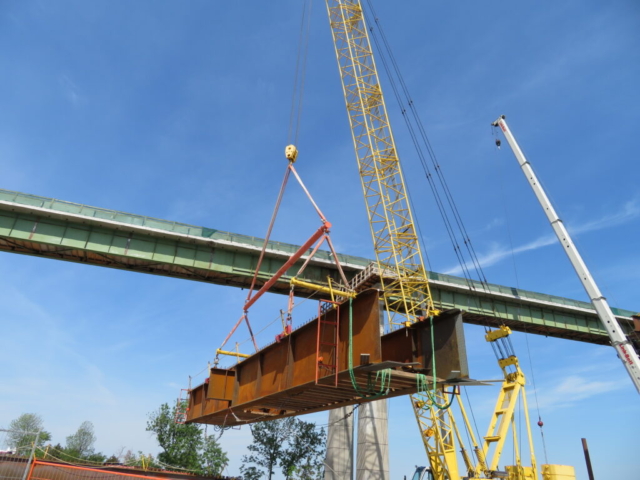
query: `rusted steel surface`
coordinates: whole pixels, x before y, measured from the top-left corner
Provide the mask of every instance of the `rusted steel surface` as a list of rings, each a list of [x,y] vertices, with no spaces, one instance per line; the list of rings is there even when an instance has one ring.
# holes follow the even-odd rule
[[[458,311],[453,311],[442,315],[433,319],[433,343],[435,348],[436,372],[437,377],[446,379],[454,372],[460,372],[456,377],[468,378],[468,367],[466,359],[466,348],[464,340],[462,317]],[[412,327],[396,330],[383,336],[382,341],[383,356],[385,360],[407,363],[412,362],[417,362],[421,365],[414,367],[417,371],[429,375],[433,375],[433,355],[430,320],[426,319],[422,322],[416,323]]]
[[[360,294],[353,302],[352,339],[352,352],[354,373],[358,388],[354,388],[349,372],[349,304],[343,304],[340,309],[339,319],[337,386],[335,373],[330,369],[318,369],[318,364],[334,362],[335,354],[326,345],[318,351],[318,318],[295,330],[281,342],[270,345],[251,357],[228,369],[212,368],[208,380],[191,391],[187,422],[230,426],[332,409],[337,407],[370,401],[380,397],[371,398],[381,390],[377,372],[389,367],[395,368],[384,390],[384,398],[416,393],[416,372],[432,376],[431,326],[427,320],[382,336],[379,291],[371,290]],[[444,380],[454,371],[458,377],[467,375],[461,320],[458,316],[444,315],[433,324],[436,353],[437,379]],[[330,310],[323,317],[323,321],[336,321],[336,310]],[[368,364],[360,365],[362,354],[368,354]],[[316,383],[316,369],[321,372]]]

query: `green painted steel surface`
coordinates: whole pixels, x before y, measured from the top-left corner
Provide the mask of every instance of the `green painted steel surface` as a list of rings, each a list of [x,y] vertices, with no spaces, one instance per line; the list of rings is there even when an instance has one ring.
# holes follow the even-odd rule
[[[180,223],[87,206],[53,199],[4,190],[0,190],[0,251],[34,255],[212,283],[246,287],[250,283],[264,239]],[[469,283],[465,278],[429,272],[434,300],[442,308],[459,308],[465,312],[465,322],[496,325],[504,322],[513,328],[551,336],[604,344],[608,343],[608,337],[589,303],[497,285],[484,285],[478,282]],[[267,280],[299,246],[277,242],[268,242],[266,258],[260,269],[260,277]],[[319,252],[306,269],[303,278],[309,280],[324,280],[328,276],[337,279],[337,272],[328,252]],[[368,259],[346,255],[338,255],[348,277],[352,277],[371,263]],[[631,328],[630,317],[634,312],[613,308],[626,327]],[[288,293],[288,276],[274,287],[275,292]],[[298,271],[295,265],[289,272]],[[296,290],[302,294],[312,293]]]
[[[262,248],[264,240],[259,238],[176,222],[89,206],[60,200],[0,189],[0,202],[10,203],[18,206],[33,207],[56,214],[71,214],[93,220],[104,220],[134,227],[143,227],[169,233],[204,239],[237,243],[257,248]],[[280,242],[270,241],[267,248],[289,255],[293,254],[299,247],[295,245]],[[369,260],[363,258],[339,254],[340,261],[348,264],[352,263],[364,266]],[[325,251],[318,251],[317,257],[330,262],[330,253]]]

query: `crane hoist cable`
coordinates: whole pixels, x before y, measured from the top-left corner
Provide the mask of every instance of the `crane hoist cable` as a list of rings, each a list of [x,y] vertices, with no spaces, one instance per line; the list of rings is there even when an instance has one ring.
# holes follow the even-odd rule
[[[499,162],[498,174],[500,189],[506,222],[506,229],[508,238],[516,286],[518,290],[520,289],[519,276],[512,235],[510,225],[510,217],[507,206],[504,184],[503,166],[504,162]],[[545,462],[548,463],[548,459],[546,445],[543,428],[544,424],[541,417],[534,368],[526,322],[522,325],[524,325],[525,340],[529,363],[529,368],[531,375],[532,384],[538,417],[537,425],[539,426],[540,432],[545,458]],[[491,133],[495,140],[495,147],[494,152],[497,153],[502,143],[496,134],[496,128],[493,124],[491,127]],[[523,299],[518,295],[518,307],[516,311],[516,318],[520,320],[520,307],[523,306]]]
[[[275,205],[259,257],[248,293],[245,301],[245,305],[250,301],[253,293],[260,270],[273,228],[285,189],[291,171],[287,166]],[[229,340],[240,324],[244,320],[246,321],[255,350],[258,351],[258,347],[250,325],[246,309],[243,313],[230,332],[224,340],[218,350],[219,352]],[[219,356],[217,351],[214,363],[217,364]]]
[[[463,276],[470,290],[477,290],[478,285],[472,278],[470,267],[473,267],[479,280],[479,286],[485,293],[492,293],[468,232],[462,219],[441,167],[429,140],[424,127],[399,67],[371,1],[367,1],[369,8],[374,18],[366,21],[371,25],[375,24],[378,28],[382,42],[378,38],[376,31],[372,25],[369,28],[397,102],[419,158],[434,199],[452,246]],[[499,317],[493,295],[490,300],[491,310],[495,318]],[[469,256],[470,260],[467,260],[458,240],[458,236],[461,236]],[[428,164],[422,146],[424,146],[431,160],[435,176]],[[408,115],[405,100],[412,115]],[[488,321],[484,322],[485,330],[489,327]],[[419,223],[418,230],[423,240]],[[478,303],[477,307],[484,308],[482,304]],[[443,200],[440,190],[444,192]],[[368,13],[363,10],[366,18]]]
[[[311,14],[313,4],[313,0],[308,0],[303,3],[300,25],[294,80],[292,94],[287,143],[297,145],[298,141],[300,123],[304,93],[304,88],[306,76],[306,67],[308,52],[308,47],[310,34]]]
[[[375,24],[377,25],[387,53],[398,78],[400,85],[413,116],[420,135],[431,159],[434,169],[442,187],[446,198],[462,236],[475,268],[481,281],[487,284],[487,281],[479,261],[472,243],[443,173],[419,115],[408,89],[385,34],[379,19],[376,14],[371,0],[366,0],[374,17]],[[375,35],[375,31],[371,31],[379,51],[381,52]],[[387,70],[390,79],[394,79],[388,69]],[[401,105],[402,111],[406,111]]]
[[[473,288],[468,264],[464,257],[455,232],[454,223],[457,227],[470,259],[471,264],[475,270],[483,286],[488,283],[471,240],[444,175],[407,87],[371,1],[367,1],[369,8],[373,17],[373,22],[369,21],[369,25],[375,24],[378,28],[383,43],[382,47],[375,30],[371,25],[370,31],[394,93],[425,173],[426,178],[431,188],[434,198],[464,275],[468,279],[469,286]],[[421,147],[420,139],[425,147],[430,158],[434,171],[444,195],[446,202],[441,198],[438,188]],[[400,90],[401,90],[413,118],[414,126],[407,112]],[[449,218],[448,209],[452,214],[454,221]],[[398,88],[395,77],[397,77],[400,88]],[[391,66],[395,73],[394,77]]]
[[[369,25],[375,24],[378,28],[382,42],[380,42],[373,26],[369,28],[394,94],[413,142],[433,195],[462,272],[468,286],[472,290],[476,290],[476,285],[472,277],[470,268],[474,269],[480,282],[480,288],[487,293],[491,291],[486,276],[460,213],[419,115],[399,67],[371,1],[366,0],[374,22],[368,20]],[[467,261],[458,241],[456,227],[466,248],[470,261]],[[499,318],[496,306],[495,299],[491,297],[490,303],[494,318]],[[426,149],[438,182],[436,183],[433,173],[426,160],[422,145]],[[490,327],[487,321],[484,325],[486,330]],[[405,100],[412,117],[408,115]],[[445,200],[441,198],[440,189],[444,194]],[[449,212],[453,218],[452,222]]]
[[[337,292],[341,296],[352,298],[356,294],[349,290],[348,282],[340,264],[339,258],[328,235],[331,225],[314,200],[294,167],[298,152],[295,146],[290,145],[285,148],[285,155],[288,161],[284,176],[261,251],[249,291],[242,310],[242,314],[220,346],[216,351],[214,365],[218,364],[220,354],[229,354],[223,348],[243,321],[246,322],[256,353],[259,349],[249,321],[248,314],[250,307],[265,293],[299,260],[306,254],[307,258],[298,272],[301,273],[318,250],[319,246],[326,241],[330,249],[335,264],[344,285],[343,289]],[[321,225],[301,247],[289,257],[279,269],[254,293],[262,262],[265,255],[269,240],[289,177],[291,172],[313,206],[321,221]],[[296,283],[301,284],[310,289],[315,286],[308,282],[295,282],[295,277],[290,280],[291,287],[288,310],[289,315],[293,307],[293,287]],[[282,336],[277,337],[277,341],[291,332],[285,328]],[[322,290],[323,286],[317,286],[317,290]],[[307,252],[311,249],[311,253]]]

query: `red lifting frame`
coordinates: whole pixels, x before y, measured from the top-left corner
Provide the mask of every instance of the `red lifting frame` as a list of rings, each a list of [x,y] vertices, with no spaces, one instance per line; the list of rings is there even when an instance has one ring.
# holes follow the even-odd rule
[[[243,307],[243,314],[234,326],[223,342],[220,349],[227,343],[240,324],[244,320],[247,324],[256,352],[259,350],[251,328],[248,317],[248,311],[251,306],[279,280],[293,264],[299,260],[317,241],[324,236],[328,242],[339,270],[345,282],[346,280],[339,264],[338,259],[328,236],[329,230],[332,225],[326,219],[306,188],[295,169],[291,161],[287,167],[272,216],[268,230],[256,268],[253,280]],[[252,295],[263,258],[288,179],[291,172],[292,172],[314,207],[322,222],[322,225],[285,263],[254,295]],[[320,244],[318,244],[310,256],[314,255]],[[309,259],[308,258],[301,270],[305,267]]]

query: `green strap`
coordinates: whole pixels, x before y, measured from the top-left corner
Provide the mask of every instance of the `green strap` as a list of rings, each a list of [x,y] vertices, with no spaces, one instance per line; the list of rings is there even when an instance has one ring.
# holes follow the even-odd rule
[[[348,361],[349,373],[353,387],[357,394],[361,396],[373,399],[381,397],[389,393],[392,369],[386,369],[376,372],[375,379],[371,373],[369,373],[366,391],[362,391],[359,387],[356,379],[353,367],[353,324],[352,303],[352,299],[349,299],[349,339],[348,348],[349,346]],[[380,387],[379,391],[375,391],[376,385],[379,381]]]
[[[442,405],[437,402],[436,393],[437,386],[436,377],[436,371],[437,373],[436,365],[435,344],[434,333],[433,316],[429,316],[430,324],[431,341],[432,355],[432,359],[433,369],[432,373],[433,379],[432,388],[429,388],[428,382],[425,375],[421,374],[417,374],[417,388],[418,392],[426,394],[428,398],[427,407],[434,407],[441,410],[447,410],[451,405],[453,400],[453,396],[452,394],[447,404]]]

